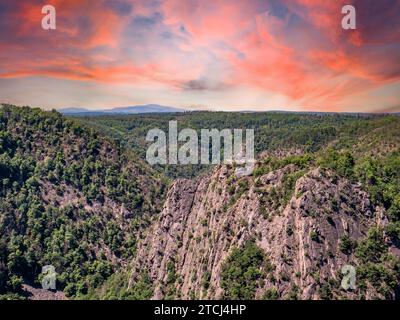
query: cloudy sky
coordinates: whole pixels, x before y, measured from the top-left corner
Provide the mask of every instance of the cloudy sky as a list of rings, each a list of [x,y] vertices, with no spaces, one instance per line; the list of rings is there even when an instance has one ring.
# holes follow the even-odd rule
[[[0,0],[0,102],[55,108],[68,107],[104,108],[151,103],[190,108],[206,108],[222,110],[306,110],[358,112],[400,111],[400,0],[160,0]],[[42,7],[45,3],[53,5],[57,11],[57,30],[48,31],[41,29]],[[341,8],[348,3],[355,5],[357,16],[357,30],[343,30]]]

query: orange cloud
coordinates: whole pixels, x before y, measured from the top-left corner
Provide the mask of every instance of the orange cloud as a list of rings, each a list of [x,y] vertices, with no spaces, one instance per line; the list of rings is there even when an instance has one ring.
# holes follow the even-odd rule
[[[222,96],[227,88],[248,88],[283,95],[298,105],[310,107],[323,105],[335,110],[353,93],[371,90],[400,80],[400,23],[398,17],[400,10],[400,1],[350,0],[357,10],[357,30],[345,31],[341,28],[341,7],[350,1],[304,0],[250,0],[246,1],[218,0],[210,1],[188,0],[143,1],[137,0],[85,0],[60,0],[38,1],[9,1],[0,14],[0,78],[10,78],[40,76],[80,81],[111,83],[147,84],[160,83],[175,91],[190,92],[199,91],[203,93],[220,91]],[[45,4],[53,4],[57,10],[57,32],[43,31],[39,25],[42,18],[41,7]]]

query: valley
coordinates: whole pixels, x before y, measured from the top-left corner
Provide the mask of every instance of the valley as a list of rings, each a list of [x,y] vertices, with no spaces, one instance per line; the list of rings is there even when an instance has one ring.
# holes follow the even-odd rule
[[[400,263],[400,117],[392,115],[358,115],[324,114],[195,112],[135,115],[63,116],[57,112],[3,105],[0,109],[0,297],[4,299],[28,299],[23,285],[39,287],[41,266],[51,264],[57,270],[57,287],[70,299],[388,299],[399,299]],[[234,165],[149,165],[145,160],[147,130],[154,128],[167,129],[169,121],[177,121],[178,127],[195,129],[222,128],[255,129],[256,168],[251,176],[236,178]],[[341,288],[342,268],[347,264],[356,269],[356,288],[348,290]]]

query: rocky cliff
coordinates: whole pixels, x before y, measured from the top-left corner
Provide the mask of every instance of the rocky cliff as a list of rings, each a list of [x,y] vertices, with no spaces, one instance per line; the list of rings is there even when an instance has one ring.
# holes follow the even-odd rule
[[[396,258],[387,252],[390,245],[382,230],[386,223],[385,210],[373,204],[368,193],[362,190],[361,184],[340,177],[330,170],[322,169],[318,166],[303,168],[292,163],[257,177],[235,178],[233,167],[221,166],[208,175],[194,180],[176,180],[170,189],[162,212],[139,243],[137,255],[133,263],[129,286],[133,287],[143,274],[147,274],[153,282],[153,299],[179,298],[184,299],[252,298],[263,299],[317,299],[394,298],[396,283],[399,275],[395,265]],[[246,267],[247,272],[240,274],[241,270],[235,270],[235,261],[240,253],[237,248],[242,248],[252,242],[262,253],[262,263]],[[356,289],[345,290],[341,287],[342,275],[341,270],[346,264],[356,267]],[[233,279],[239,279],[240,287],[231,289]],[[369,256],[362,255],[364,251],[369,254],[377,248],[379,252]],[[240,295],[245,283],[248,290],[245,296]],[[245,256],[240,258],[243,266],[249,259]],[[375,266],[371,260],[378,259]]]

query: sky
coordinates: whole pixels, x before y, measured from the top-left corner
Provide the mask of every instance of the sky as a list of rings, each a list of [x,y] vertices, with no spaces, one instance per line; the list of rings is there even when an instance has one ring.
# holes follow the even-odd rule
[[[80,107],[95,109],[145,104],[157,104],[194,109],[227,110],[271,110],[357,112],[400,112],[400,0],[160,0],[0,0],[0,102],[49,108]],[[41,25],[43,5],[52,4],[56,9],[56,30],[43,30]],[[342,6],[352,4],[356,10],[356,30],[342,29]]]

